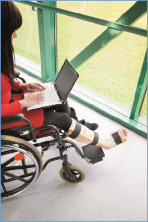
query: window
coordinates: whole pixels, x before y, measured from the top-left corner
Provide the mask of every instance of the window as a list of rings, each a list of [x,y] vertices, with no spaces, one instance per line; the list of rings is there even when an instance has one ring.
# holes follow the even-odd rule
[[[17,32],[18,37],[15,39],[14,40],[14,48],[16,55],[17,64],[20,65],[26,66],[28,69],[33,70],[31,71],[35,73],[37,72],[39,76],[41,71],[40,64],[41,66],[40,52],[40,48],[38,30],[38,25],[37,12],[33,10],[32,11],[32,7],[19,3],[16,3],[15,1],[15,3],[21,12],[23,18],[23,22],[22,26]]]

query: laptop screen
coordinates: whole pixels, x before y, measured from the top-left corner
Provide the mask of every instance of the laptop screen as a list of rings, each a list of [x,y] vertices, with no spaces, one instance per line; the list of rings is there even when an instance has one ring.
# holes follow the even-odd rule
[[[67,59],[66,59],[57,77],[55,81],[55,85],[56,89],[57,90],[61,100],[63,101],[61,102],[65,102],[68,96],[76,81],[79,76],[75,69],[74,68],[69,62]]]

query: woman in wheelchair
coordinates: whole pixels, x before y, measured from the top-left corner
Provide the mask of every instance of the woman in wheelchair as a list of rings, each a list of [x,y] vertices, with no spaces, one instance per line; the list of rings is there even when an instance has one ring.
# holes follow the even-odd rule
[[[14,53],[12,41],[15,36],[16,38],[16,31],[21,27],[22,23],[22,17],[20,12],[16,6],[12,1],[4,1],[1,3],[2,7],[2,22],[1,20],[2,27],[1,36],[2,40],[1,47],[1,55],[2,59],[1,66],[2,71],[1,74],[1,116],[4,117],[18,114],[22,113],[26,118],[30,120],[34,128],[35,128],[47,125],[54,125],[58,128],[63,129],[66,133],[66,135],[78,141],[86,144],[90,144],[96,146],[100,146],[106,149],[109,149],[118,145],[126,141],[127,140],[128,132],[126,129],[120,129],[110,135],[104,135],[93,131],[97,128],[97,124],[91,124],[79,121],[76,116],[75,111],[69,107],[67,102],[64,106],[60,106],[56,108],[36,109],[38,110],[27,111],[26,108],[30,106],[34,105],[44,100],[43,94],[42,92],[44,89],[42,85],[37,83],[20,83],[16,81],[15,82]],[[23,94],[18,94],[14,95],[11,93],[12,89],[18,90],[21,89],[24,91],[28,91],[33,92],[24,99]],[[7,128],[19,126],[26,124],[22,122],[4,126],[2,129]]]
[[[15,36],[16,38],[16,30],[20,28],[22,24],[22,17],[20,12],[12,1],[2,1],[1,4],[1,72],[1,114],[2,120],[1,153],[1,180],[2,190],[1,195],[3,199],[16,195],[22,192],[35,181],[50,162],[57,160],[62,160],[62,167],[60,171],[60,175],[63,180],[70,183],[77,183],[82,182],[85,178],[84,172],[77,167],[68,162],[68,156],[64,152],[70,148],[74,148],[78,155],[89,163],[93,164],[102,160],[104,156],[102,148],[109,149],[118,145],[126,141],[129,132],[125,129],[120,129],[110,135],[106,135],[95,132],[98,126],[97,124],[84,122],[86,120],[78,121],[78,120],[74,109],[69,107],[67,101],[64,105],[53,108],[38,109],[29,111],[26,108],[36,104],[44,100],[43,92],[44,88],[40,83],[21,83],[15,80],[16,77],[14,61],[14,53],[12,41]],[[48,160],[43,164],[42,157],[45,151],[47,151],[52,145],[57,145],[60,155]],[[65,139],[65,135],[86,145],[82,147],[83,151],[71,140]],[[32,137],[28,139],[20,136],[26,135],[26,131],[21,132],[20,127],[21,129],[27,127],[27,131]],[[39,142],[39,139],[46,136],[51,136],[52,138],[47,140]],[[31,92],[26,98],[23,97],[23,92]],[[15,128],[17,135],[11,134]],[[18,94],[13,94],[12,91],[18,91]],[[38,150],[37,147],[41,147],[41,154]],[[33,140],[34,144],[27,142]],[[49,133],[49,129],[54,131]],[[47,134],[41,134],[42,131]],[[7,184],[11,182],[11,186]]]

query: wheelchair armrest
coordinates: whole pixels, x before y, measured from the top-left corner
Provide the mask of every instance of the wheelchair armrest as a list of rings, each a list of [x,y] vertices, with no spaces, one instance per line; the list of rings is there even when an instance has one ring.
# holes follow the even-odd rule
[[[17,122],[21,122],[22,121],[26,122],[30,130],[31,135],[34,142],[38,141],[37,140],[36,137],[34,133],[34,130],[31,123],[28,119],[25,118],[23,114],[17,114],[17,115],[5,117],[1,117],[1,124],[2,126],[5,125]]]
[[[23,78],[19,76],[16,78],[20,79],[23,83],[26,83],[26,80]]]
[[[6,117],[1,117],[1,124],[2,126],[5,125],[17,122],[23,121],[24,119],[24,115],[22,114],[17,114],[19,115],[15,115]]]
[[[25,79],[21,77],[20,78],[20,73],[16,73],[18,74],[15,74],[15,78],[19,80],[21,80],[22,83],[26,83]],[[14,90],[12,90],[12,94],[22,94],[24,92],[20,89],[16,91]]]
[[[20,73],[18,72],[14,75],[17,75],[15,77],[16,79],[20,79],[23,83],[26,83],[25,79],[22,77],[20,77]]]

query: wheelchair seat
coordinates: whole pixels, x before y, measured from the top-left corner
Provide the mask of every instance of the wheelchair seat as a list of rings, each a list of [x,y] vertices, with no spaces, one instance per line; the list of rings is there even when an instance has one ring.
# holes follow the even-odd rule
[[[21,126],[12,128],[10,128],[1,130],[1,135],[8,135],[18,137],[27,141],[33,140],[32,139],[32,138],[28,129],[28,126],[26,125]],[[39,131],[36,136],[37,139],[47,136],[51,135],[56,133],[54,129],[50,129],[43,127],[45,128],[38,128],[34,129],[34,132]]]
[[[18,114],[18,115],[6,117],[2,117],[1,120],[1,124],[2,126],[5,125],[16,122],[25,121],[26,123],[26,125],[22,125],[22,126],[5,129],[2,129],[1,132],[2,135],[6,135],[15,136],[23,139],[27,141],[29,141],[36,137],[36,139],[38,139],[47,136],[51,135],[54,137],[55,137],[56,131],[50,126],[45,126],[33,129],[33,128],[29,120],[25,119],[23,114]],[[62,137],[62,138],[66,138],[66,136],[65,132],[61,129],[59,129],[60,133]]]

